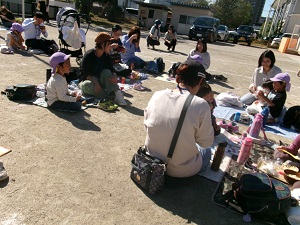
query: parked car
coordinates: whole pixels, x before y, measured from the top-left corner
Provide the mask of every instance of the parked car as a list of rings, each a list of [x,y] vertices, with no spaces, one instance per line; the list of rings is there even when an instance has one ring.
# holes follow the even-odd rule
[[[225,25],[219,25],[218,30],[218,40],[227,41],[229,37],[229,31],[227,26]]]
[[[283,33],[281,36],[277,37],[272,40],[271,45],[272,47],[276,47],[277,45],[277,48],[280,44],[283,37],[285,37],[289,38],[293,35],[290,33]]]
[[[218,28],[220,21],[219,19],[213,17],[205,16],[199,16],[201,17],[197,17],[193,23],[193,24],[189,31],[189,35],[188,36],[190,40],[195,39],[197,40],[201,38],[205,39],[210,42],[215,42],[213,41],[217,40],[218,32]]]
[[[240,25],[236,30],[236,35],[235,33],[233,43],[235,44],[241,41],[247,42],[247,45],[250,46],[251,44],[252,43],[254,30],[252,26],[244,25]]]
[[[276,34],[275,34],[268,37],[269,36],[263,37],[263,40],[269,41],[267,40],[274,40],[272,39],[277,38],[281,36],[283,34],[282,33]]]

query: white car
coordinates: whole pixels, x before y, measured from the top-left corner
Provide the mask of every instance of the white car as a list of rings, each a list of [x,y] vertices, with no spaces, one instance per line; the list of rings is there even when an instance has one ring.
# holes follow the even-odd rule
[[[228,28],[226,25],[219,25],[218,30],[218,40],[227,41],[229,37],[229,33]]]
[[[274,38],[271,43],[271,46],[275,46],[273,47],[279,46],[283,37],[288,37],[289,38],[293,35],[290,33],[285,33],[283,34],[279,37],[278,38]]]

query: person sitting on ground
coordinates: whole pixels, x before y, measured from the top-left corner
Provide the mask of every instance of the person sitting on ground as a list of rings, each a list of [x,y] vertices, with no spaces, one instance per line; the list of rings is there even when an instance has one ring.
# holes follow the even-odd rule
[[[136,57],[135,52],[141,52],[140,45],[139,47],[141,33],[139,27],[135,26],[129,30],[128,34],[124,35],[121,40],[123,45],[126,49],[124,53],[121,53],[121,57],[122,63],[124,63],[128,65],[130,69],[143,69],[146,64],[146,62],[137,56]]]
[[[155,45],[159,46],[160,44],[159,40],[160,38],[160,29],[162,22],[161,20],[157,19],[154,24],[151,28],[149,34],[146,39],[147,43],[147,47],[149,48],[149,45],[152,46],[152,49],[155,49]]]
[[[181,64],[177,70],[176,81],[178,85],[176,89],[172,90],[168,89],[155,92],[144,111],[144,123],[147,133],[145,143],[146,148],[150,155],[154,156],[164,161],[168,162],[167,171],[167,175],[174,177],[189,177],[195,175],[200,171],[205,170],[209,164],[211,157],[211,151],[208,147],[213,143],[214,137],[214,132],[211,123],[211,111],[209,105],[204,99],[194,96],[186,114],[176,146],[172,158],[168,160],[167,155],[175,129],[177,125],[183,106],[189,94],[195,95],[197,93],[205,79],[204,68],[202,65],[191,60],[187,60]]]
[[[122,64],[121,57],[121,53],[125,53],[125,49],[126,50],[123,46],[122,41],[121,43],[120,37],[122,34],[122,29],[120,25],[117,24],[112,27],[111,37],[114,39],[111,42],[111,49],[110,56],[113,62],[113,66],[117,75],[122,77],[126,77],[130,75],[132,71],[127,65]]]
[[[48,37],[48,33],[44,24],[43,23],[44,17],[43,13],[39,12],[36,12],[34,18],[30,18],[23,20],[25,21],[21,24],[24,30],[25,38],[25,42],[26,46],[33,49],[37,49],[41,50],[47,54],[52,55],[53,53],[58,51],[58,47],[55,41],[53,40],[48,40],[40,37],[42,33],[44,35],[43,36],[47,38]]]
[[[168,30],[165,34],[164,39],[165,39],[165,43],[164,43],[168,48],[167,50],[169,51],[172,47],[172,51],[174,52],[176,44],[177,44],[177,34],[174,28],[175,27],[170,25],[168,28]]]
[[[206,84],[201,87],[197,93],[196,96],[203,98],[205,100],[206,100],[210,107],[211,111],[211,120],[214,131],[214,136],[215,136],[219,135],[221,130],[219,125],[218,125],[216,121],[216,117],[213,114],[214,108],[217,106],[216,101],[214,98],[214,94],[212,90],[210,85],[208,84]]]
[[[258,66],[255,70],[253,75],[251,79],[251,83],[249,87],[249,89],[250,93],[248,93],[242,96],[240,100],[243,104],[247,105],[251,105],[257,99],[256,95],[257,87],[262,86],[263,83],[267,80],[274,77],[277,74],[282,72],[282,71],[279,67],[275,66],[276,59],[274,54],[273,51],[269,50],[265,50],[260,56],[258,60]]]
[[[206,71],[210,66],[210,55],[207,50],[207,43],[205,39],[199,39],[197,42],[195,49],[192,49],[189,54],[187,58],[187,59],[191,59],[196,60],[202,64],[204,66],[206,73],[206,81],[210,81],[210,80],[215,77]],[[228,79],[221,75],[216,75],[215,78],[223,81],[228,81],[226,80]],[[200,59],[199,57],[197,56],[200,56]],[[200,62],[199,60],[200,60],[202,61]],[[199,59],[198,61],[198,57]]]
[[[84,95],[90,95],[100,99],[109,98],[114,98],[115,103],[121,106],[126,106],[127,104],[121,92],[117,83],[118,82],[116,74],[113,73],[114,70],[112,61],[109,55],[111,48],[111,43],[110,43],[113,39],[108,33],[104,32],[100,32],[95,39],[95,48],[88,50],[84,55],[81,63],[82,75],[81,81],[79,84],[80,89],[82,90]]]
[[[278,159],[279,158],[283,160],[284,161],[288,160],[295,161],[296,161],[295,159],[286,153],[283,152],[284,149],[295,156],[299,155],[298,154],[298,150],[300,149],[300,134],[298,134],[296,138],[292,143],[290,146],[285,146],[281,145],[277,147],[276,148],[274,154],[274,159]],[[299,162],[298,159],[297,162]]]
[[[21,33],[24,31],[22,27],[19,23],[13,23],[10,29],[10,33],[9,31],[6,35],[5,42],[6,40],[6,46],[7,46],[9,51],[12,53],[15,51],[13,50],[19,50],[17,49],[24,50],[25,48],[25,46],[23,44],[24,40]]]
[[[287,96],[286,91],[289,92],[291,87],[290,80],[290,76],[286,73],[280,73],[275,76],[275,77],[269,79],[274,82],[273,83],[273,87],[274,89],[267,95],[269,96],[265,96],[263,91],[259,91],[257,95],[258,99],[261,101],[265,102],[268,106],[270,111],[269,116],[267,122],[268,124],[278,122],[278,120],[281,115],[282,110],[284,106],[286,99]]]
[[[15,19],[15,18],[12,12],[8,10],[5,6],[1,6],[0,11],[0,15],[2,22],[3,26],[9,28],[11,28],[12,24],[16,22]]]
[[[50,65],[52,68],[52,74],[46,85],[46,99],[48,107],[52,109],[61,110],[65,110],[80,111],[82,103],[80,101],[81,97],[81,93],[76,91],[69,91],[68,86],[66,79],[66,75],[70,73],[71,66],[70,59],[70,55],[67,55],[61,52],[55,52],[50,58]]]

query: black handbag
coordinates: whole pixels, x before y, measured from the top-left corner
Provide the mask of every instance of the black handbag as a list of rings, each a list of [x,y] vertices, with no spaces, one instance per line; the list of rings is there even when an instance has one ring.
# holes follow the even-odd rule
[[[131,160],[132,168],[130,177],[138,186],[144,189],[150,193],[150,194],[154,194],[162,190],[164,186],[166,168],[168,164],[157,158],[150,155],[144,147],[140,147]],[[176,129],[169,149],[167,157],[170,159],[172,158],[174,151],[181,129],[187,110],[194,96],[190,94],[187,98],[182,109]]]
[[[34,98],[36,94],[36,87],[35,85],[27,84],[19,84],[12,86],[8,86],[2,94],[3,94],[7,96],[9,100],[26,100],[24,101],[30,100]]]

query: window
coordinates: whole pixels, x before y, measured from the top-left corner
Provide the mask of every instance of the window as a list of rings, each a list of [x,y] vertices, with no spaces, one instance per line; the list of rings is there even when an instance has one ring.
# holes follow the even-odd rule
[[[187,16],[183,15],[180,15],[179,23],[186,24],[187,20]]]
[[[149,10],[148,18],[154,18],[154,10],[150,9]]]

